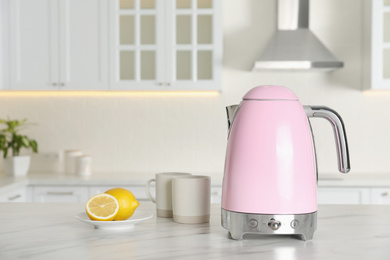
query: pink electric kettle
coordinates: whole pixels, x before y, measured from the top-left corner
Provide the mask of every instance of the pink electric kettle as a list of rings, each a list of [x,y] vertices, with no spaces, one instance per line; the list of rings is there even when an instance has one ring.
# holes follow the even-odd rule
[[[303,106],[293,92],[284,86],[258,86],[249,91],[243,98],[242,102],[238,105],[227,107],[229,131],[222,191],[222,226],[229,231],[230,237],[240,241],[245,233],[266,234],[288,234],[297,235],[303,240],[311,240],[317,225],[317,171],[315,150],[311,128],[308,117],[319,117],[324,118],[331,122],[335,134],[340,172],[346,173],[350,170],[348,146],[343,122],[340,116],[334,111],[325,107]]]

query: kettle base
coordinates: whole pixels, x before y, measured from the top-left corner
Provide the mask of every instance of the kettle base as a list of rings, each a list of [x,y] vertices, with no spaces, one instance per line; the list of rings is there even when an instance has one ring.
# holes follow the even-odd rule
[[[276,234],[297,235],[300,239],[305,241],[313,239],[313,234],[317,227],[317,212],[315,212],[304,214],[258,214],[234,212],[223,209],[222,208],[221,215],[222,226],[229,231],[230,237],[235,240],[241,240],[245,234]]]

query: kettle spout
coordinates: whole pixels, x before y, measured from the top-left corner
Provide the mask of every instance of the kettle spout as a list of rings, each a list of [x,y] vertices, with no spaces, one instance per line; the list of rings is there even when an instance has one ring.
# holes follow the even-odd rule
[[[240,105],[230,105],[232,106],[227,106],[226,108],[228,124],[228,130],[230,131],[231,126],[233,123],[234,118],[237,110],[238,110],[239,106]]]

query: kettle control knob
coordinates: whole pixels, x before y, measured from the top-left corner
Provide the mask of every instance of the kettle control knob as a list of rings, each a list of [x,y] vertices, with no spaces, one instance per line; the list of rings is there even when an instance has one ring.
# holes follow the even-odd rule
[[[272,218],[268,223],[268,226],[273,230],[277,230],[279,229],[281,225],[280,221],[278,221]]]

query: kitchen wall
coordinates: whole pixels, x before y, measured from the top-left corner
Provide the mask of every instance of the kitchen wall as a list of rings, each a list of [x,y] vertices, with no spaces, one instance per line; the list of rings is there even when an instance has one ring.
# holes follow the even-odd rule
[[[195,173],[205,173],[222,178],[227,129],[224,106],[240,102],[242,96],[252,87],[263,84],[280,84],[289,87],[299,96],[302,103],[309,105],[326,105],[338,111],[343,117],[347,130],[351,159],[352,173],[390,173],[390,140],[387,136],[390,131],[390,92],[362,92],[362,57],[364,50],[362,43],[362,0],[311,0],[311,27],[315,33],[337,57],[345,62],[345,68],[330,73],[314,72],[293,73],[289,72],[251,72],[253,62],[263,51],[275,28],[276,11],[274,0],[223,0],[224,64],[221,94],[184,94],[170,93],[166,95],[141,93],[120,95],[73,95],[69,94],[37,95],[0,94],[0,117],[25,118],[37,124],[24,131],[38,140],[41,151],[55,151],[69,149],[80,149],[93,156],[93,170],[101,172],[140,172],[149,175],[162,171],[187,171]],[[337,162],[332,128],[327,121],[320,119],[311,119],[315,136],[320,175],[337,173]]]

